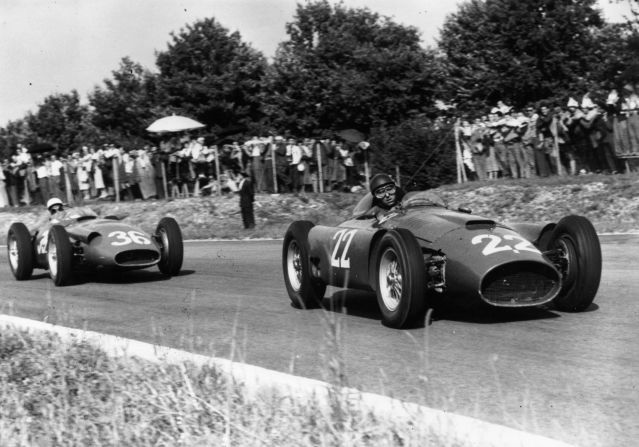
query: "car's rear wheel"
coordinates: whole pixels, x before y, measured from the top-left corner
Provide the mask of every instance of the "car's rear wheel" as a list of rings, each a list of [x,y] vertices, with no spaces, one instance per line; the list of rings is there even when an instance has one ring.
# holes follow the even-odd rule
[[[34,267],[34,252],[30,234],[26,226],[20,222],[12,223],[9,229],[7,239],[8,259],[11,271],[16,280],[26,280],[31,277]]]
[[[156,236],[161,245],[161,257],[158,266],[161,272],[166,275],[174,276],[180,273],[183,262],[183,239],[181,230],[176,220],[170,217],[165,217],[160,220],[156,229]]]
[[[549,252],[549,257],[560,271],[562,275],[562,288],[559,294],[553,301],[554,306],[560,311],[577,312],[586,310],[594,300],[600,283],[602,264],[602,257],[599,239],[593,226],[587,218],[580,216],[572,215],[564,218],[559,221],[542,249]]]
[[[73,249],[66,229],[60,225],[53,225],[49,230],[47,246],[47,262],[50,276],[56,286],[62,286],[67,285],[70,281],[72,276],[73,258]]]
[[[386,233],[380,240],[376,252],[376,291],[378,304],[382,315],[382,324],[396,328],[401,328],[423,323],[427,306],[423,256],[418,242],[412,233],[404,229],[396,229]]]
[[[289,297],[296,308],[315,308],[320,306],[326,290],[326,284],[318,278],[314,278],[311,273],[311,263],[309,254],[308,233],[314,225],[308,221],[295,221],[289,227],[284,237],[282,259],[285,284]]]

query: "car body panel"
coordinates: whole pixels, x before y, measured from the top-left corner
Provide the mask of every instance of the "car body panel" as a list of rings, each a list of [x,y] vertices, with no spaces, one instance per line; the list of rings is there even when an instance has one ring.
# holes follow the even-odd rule
[[[375,243],[387,231],[399,228],[407,229],[415,236],[424,256],[424,278],[428,277],[429,267],[445,258],[444,287],[437,288],[435,293],[444,298],[459,299],[469,302],[483,302],[496,306],[515,307],[537,305],[551,301],[560,291],[561,275],[553,263],[542,254],[536,245],[542,233],[554,224],[525,224],[505,225],[488,218],[446,208],[440,198],[434,199],[431,192],[423,193],[409,193],[402,202],[403,206],[378,220],[374,218],[350,219],[335,227],[319,226],[312,228],[308,235],[311,261],[317,268],[316,275],[330,286],[375,290]],[[507,291],[512,289],[512,298]]]
[[[74,267],[88,266],[93,267],[109,267],[121,269],[136,269],[149,267],[158,263],[161,256],[161,246],[154,236],[149,234],[138,227],[113,219],[98,218],[94,216],[83,215],[78,218],[59,221],[65,228],[74,249]],[[53,221],[35,233],[34,244],[37,266],[41,268],[48,268],[47,261],[47,245],[49,228],[57,221]]]

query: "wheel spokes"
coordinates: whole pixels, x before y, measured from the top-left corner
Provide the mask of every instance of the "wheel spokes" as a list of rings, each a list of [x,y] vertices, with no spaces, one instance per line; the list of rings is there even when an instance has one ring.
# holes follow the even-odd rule
[[[17,242],[15,238],[10,238],[8,247],[9,259],[11,266],[15,269],[17,268],[19,261],[19,253],[17,247]]]

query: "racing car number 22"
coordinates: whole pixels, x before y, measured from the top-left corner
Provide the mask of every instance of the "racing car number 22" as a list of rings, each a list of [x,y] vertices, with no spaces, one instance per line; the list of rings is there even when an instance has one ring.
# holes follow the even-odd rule
[[[503,240],[508,241],[519,241],[512,247],[506,242],[502,244],[502,238],[502,237],[492,234],[481,234],[472,238],[471,243],[474,245],[481,244],[484,239],[490,239],[482,251],[482,255],[487,256],[504,251],[511,251],[514,253],[520,253],[520,251],[527,251],[535,253],[541,253],[538,249],[534,247],[531,242],[517,235],[504,235]]]
[[[354,237],[358,230],[353,230],[343,229],[336,232],[333,236],[333,240],[338,239],[333,249],[331,260],[331,266],[346,269],[350,268],[350,258],[347,257],[349,248]],[[341,249],[341,255],[340,252],[340,247]]]

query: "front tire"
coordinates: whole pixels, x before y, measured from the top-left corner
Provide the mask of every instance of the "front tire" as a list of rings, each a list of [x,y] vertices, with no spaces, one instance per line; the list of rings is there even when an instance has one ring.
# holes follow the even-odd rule
[[[416,325],[424,321],[427,306],[423,256],[418,242],[410,231],[403,229],[396,229],[386,233],[381,239],[376,251],[375,271],[377,300],[382,316],[382,323],[387,326],[395,328],[402,328]]]
[[[308,221],[295,221],[289,227],[285,235],[283,244],[282,261],[285,284],[289,297],[295,307],[308,309],[320,307],[326,290],[326,284],[319,279],[315,278],[311,275],[311,263],[309,254],[308,233],[314,225]]]
[[[561,219],[556,226],[546,244],[543,250],[552,250],[556,252],[550,256],[562,274],[562,288],[559,294],[553,301],[555,307],[560,311],[577,312],[586,310],[594,300],[600,283],[602,267],[602,257],[599,239],[593,226],[587,218],[580,216],[572,215]]]
[[[161,245],[161,257],[158,266],[160,271],[165,275],[174,276],[178,275],[181,269],[183,262],[183,239],[181,230],[176,220],[170,217],[165,217],[160,220],[156,229],[156,235]]]
[[[56,286],[62,286],[67,285],[70,281],[72,276],[73,258],[73,249],[66,229],[60,225],[53,225],[49,231],[47,246],[47,261],[50,276]]]
[[[12,223],[8,232],[7,241],[8,259],[11,270],[16,280],[20,281],[29,279],[32,275],[34,267],[34,251],[30,233],[25,225],[20,222]]]

